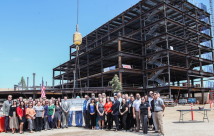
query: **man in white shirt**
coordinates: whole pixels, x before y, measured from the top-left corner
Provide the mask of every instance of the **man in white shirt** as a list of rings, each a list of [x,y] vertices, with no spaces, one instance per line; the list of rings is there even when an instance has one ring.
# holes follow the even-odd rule
[[[137,119],[136,120],[137,127],[136,132],[139,132],[140,128],[140,124],[139,113],[139,107],[141,103],[140,95],[138,92],[136,95],[136,99],[133,103],[133,118]]]

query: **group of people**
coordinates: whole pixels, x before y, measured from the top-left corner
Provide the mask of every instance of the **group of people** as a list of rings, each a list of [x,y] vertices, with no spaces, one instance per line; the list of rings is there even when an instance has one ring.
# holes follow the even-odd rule
[[[131,95],[118,93],[112,99],[104,93],[102,94],[98,94],[98,96],[96,99],[94,93],[91,94],[91,98],[87,95],[85,95],[85,100],[83,104],[83,112],[85,123],[85,128],[94,130],[95,129],[104,130],[102,129],[111,130],[113,127],[113,119],[116,125],[115,132],[121,129],[124,132],[130,131],[130,132],[134,131],[139,132],[141,125],[144,134],[148,134],[148,128],[152,128],[150,129],[156,132],[153,133],[159,133],[159,135],[164,135],[163,126],[163,119],[165,107],[163,100],[160,97],[160,93],[150,91],[149,96],[142,96],[142,98],[138,92],[135,97],[132,93]]]
[[[144,134],[148,134],[148,127],[152,130],[161,135],[164,135],[163,128],[163,121],[164,111],[165,107],[163,101],[160,97],[159,93],[154,92],[150,91],[149,96],[141,96],[138,92],[135,97],[132,93],[131,95],[118,93],[111,98],[104,93],[99,95],[96,98],[94,93],[91,94],[91,98],[87,95],[85,95],[85,100],[83,103],[83,111],[75,111],[75,122],[77,127],[81,127],[83,124],[82,117],[84,118],[85,124],[84,128],[89,129],[96,130],[94,129],[105,130],[103,129],[109,130],[113,129],[113,121],[116,125],[115,132],[121,129],[124,132],[130,131],[130,132],[134,131],[139,132],[141,125]],[[67,128],[72,125],[73,113],[70,109],[71,109],[71,103],[67,101],[67,96],[64,96],[62,103],[60,98],[56,99],[52,97],[49,101],[46,97],[33,100],[31,96],[29,99],[24,101],[22,97],[12,100],[12,96],[8,94],[8,99],[3,104],[3,114],[5,117],[5,131],[7,134],[8,127],[12,130],[12,134],[19,132],[21,134],[25,131],[29,130],[31,134],[35,131],[37,132],[43,130],[50,130],[62,128],[62,129]],[[79,96],[76,98],[80,98]]]

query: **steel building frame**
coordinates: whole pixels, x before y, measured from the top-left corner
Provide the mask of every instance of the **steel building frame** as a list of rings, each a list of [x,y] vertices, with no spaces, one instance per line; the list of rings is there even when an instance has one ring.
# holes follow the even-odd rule
[[[123,91],[128,92],[137,92],[148,93],[148,91],[158,91],[163,94],[169,94],[169,98],[173,93],[173,98],[178,92],[183,93],[193,94],[193,98],[195,92],[199,92],[203,94],[211,89],[203,85],[204,78],[208,78],[213,77],[213,73],[203,71],[202,67],[206,65],[213,65],[213,48],[212,33],[208,34],[203,34],[201,30],[204,26],[207,29],[211,30],[210,19],[210,14],[207,12],[184,0],[141,0],[141,1],[87,35],[83,37],[83,41],[80,46],[79,55],[76,56],[75,45],[70,45],[70,60],[60,65],[53,69],[53,84],[55,80],[60,80],[60,85],[54,85],[54,88],[76,90],[76,92],[99,91],[111,91],[111,88],[108,82],[113,78],[114,74],[118,74],[123,87]],[[77,56],[79,59],[80,78],[78,75],[77,78],[78,86],[74,88],[73,73]],[[212,53],[212,60],[202,58],[202,53]],[[207,47],[202,45],[203,40],[211,41],[211,47]],[[115,65],[116,69],[110,71],[104,72],[103,69]],[[201,21],[201,15],[208,17],[209,22],[208,23]],[[127,64],[132,66],[132,69],[123,68],[122,64]],[[195,81],[200,79],[200,86],[196,85]],[[60,75],[55,75],[56,70],[60,72]],[[185,85],[181,85],[183,81],[186,81]],[[200,68],[197,70],[192,68],[198,67]],[[80,85],[80,80],[82,84]]]

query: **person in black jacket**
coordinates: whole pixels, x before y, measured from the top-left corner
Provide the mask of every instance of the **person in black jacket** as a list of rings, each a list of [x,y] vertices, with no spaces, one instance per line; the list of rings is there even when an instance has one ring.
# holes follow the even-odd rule
[[[95,99],[93,96],[91,99],[91,102],[88,106],[88,110],[90,114],[90,117],[92,130],[95,130],[96,122],[96,108]]]
[[[17,99],[13,100],[13,104],[10,106],[9,117],[10,121],[9,122],[10,125],[9,125],[12,130],[12,134],[14,134],[16,129],[20,128],[19,127],[17,113],[17,100],[15,100]]]
[[[117,132],[119,129],[119,118],[120,112],[119,111],[120,103],[117,99],[117,96],[114,96],[114,101],[115,101],[112,107],[112,114],[114,118],[116,126],[115,132]]]

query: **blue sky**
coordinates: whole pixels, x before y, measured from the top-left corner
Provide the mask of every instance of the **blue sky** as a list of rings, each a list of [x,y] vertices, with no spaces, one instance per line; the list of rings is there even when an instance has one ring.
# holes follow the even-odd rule
[[[32,86],[33,82],[33,73],[36,73],[36,85],[40,85],[43,75],[44,81],[48,81],[48,85],[52,85],[52,76],[53,72],[52,69],[60,64],[69,60],[69,47],[72,43],[73,39],[73,34],[76,29],[76,8],[77,0],[1,0],[0,3],[0,71],[0,88],[13,88],[20,80],[23,75],[26,81],[29,76],[29,85]],[[79,22],[80,32],[84,36],[100,26],[138,2],[140,0],[80,0],[79,15]],[[201,0],[194,0],[199,3],[202,2],[208,6],[209,6],[208,0],[205,2]],[[55,82],[56,85],[59,82]]]

